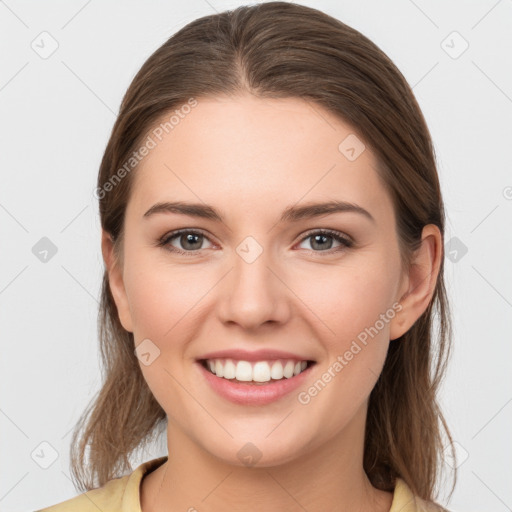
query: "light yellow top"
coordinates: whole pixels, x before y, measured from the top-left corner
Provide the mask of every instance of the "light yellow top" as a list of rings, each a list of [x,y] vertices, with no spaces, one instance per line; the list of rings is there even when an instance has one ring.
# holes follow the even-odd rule
[[[140,484],[144,475],[154,470],[167,460],[167,455],[146,462],[140,465],[131,473],[123,477],[112,479],[100,488],[94,489],[52,506],[42,509],[36,512],[141,512],[140,499]],[[398,478],[395,486],[391,508],[389,512],[431,512],[444,510],[414,496],[403,479]]]

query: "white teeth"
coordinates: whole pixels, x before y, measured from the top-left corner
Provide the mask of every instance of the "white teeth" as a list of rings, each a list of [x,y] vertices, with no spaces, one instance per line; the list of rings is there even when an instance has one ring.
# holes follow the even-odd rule
[[[241,360],[237,361],[230,359],[214,359],[212,360],[207,360],[207,366],[211,372],[220,377],[246,382],[269,382],[271,379],[278,380],[285,378],[290,378],[299,374],[307,368],[307,361],[282,360],[268,361],[260,361],[253,363]]]
[[[219,360],[217,360],[215,364],[215,372],[217,376],[222,377],[223,377],[223,365],[221,361]]]
[[[284,377],[289,378],[293,377],[294,363],[293,361],[288,361],[285,366],[283,371],[284,375]]]
[[[224,372],[223,374],[224,378],[229,379],[234,379],[236,376],[236,367],[234,363],[231,359],[227,359],[225,362],[224,367]]]
[[[281,362],[280,361],[276,361],[272,366],[271,371],[271,378],[276,380],[284,378],[283,377],[283,367]]]
[[[257,362],[254,366],[253,371],[252,380],[259,382],[265,382],[270,381],[271,377],[270,372],[270,365],[266,362]]]
[[[240,381],[252,381],[252,368],[250,363],[246,361],[238,361],[236,368],[236,379]],[[218,364],[222,364],[217,359],[216,365],[216,369]],[[224,375],[215,374],[220,377]]]

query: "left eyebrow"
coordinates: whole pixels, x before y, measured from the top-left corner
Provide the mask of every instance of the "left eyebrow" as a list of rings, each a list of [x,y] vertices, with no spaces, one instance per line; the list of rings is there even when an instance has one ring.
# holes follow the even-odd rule
[[[374,217],[367,210],[356,204],[344,201],[330,201],[322,203],[310,203],[300,206],[293,205],[286,208],[283,212],[281,216],[280,222],[296,222],[303,219],[308,219],[341,212],[351,212],[360,214],[364,216],[374,223],[376,222]],[[173,213],[212,220],[224,223],[224,217],[213,207],[206,204],[175,201],[177,202],[160,202],[155,204],[145,212],[144,217],[146,218],[158,213]]]

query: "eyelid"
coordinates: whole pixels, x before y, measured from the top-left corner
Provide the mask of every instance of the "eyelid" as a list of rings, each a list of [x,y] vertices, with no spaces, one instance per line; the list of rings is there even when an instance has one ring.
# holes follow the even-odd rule
[[[326,228],[315,228],[305,233],[301,238],[297,245],[302,243],[309,238],[316,235],[322,235],[330,237],[337,241],[340,245],[336,247],[321,251],[316,251],[312,249],[306,249],[308,253],[315,256],[326,257],[338,254],[340,252],[353,248],[355,245],[355,241],[349,236],[340,231]]]
[[[164,247],[168,245],[172,239],[174,239],[180,235],[185,233],[190,234],[197,234],[201,235],[213,244],[217,245],[205,231],[199,228],[183,228],[168,232],[159,238],[156,245]],[[173,247],[173,249],[169,249],[173,252],[192,254],[201,252],[200,250],[194,251],[185,251]]]
[[[318,234],[324,234],[335,238],[339,238],[350,244],[354,244],[356,242],[350,236],[340,231],[332,229],[326,228],[315,228],[308,231],[302,235],[301,241],[313,235]]]
[[[335,248],[322,251],[307,250],[311,253],[318,254],[332,254],[343,249],[349,249],[355,245],[355,241],[348,235],[342,232],[333,229],[325,228],[313,228],[304,233],[295,245],[302,243],[305,240],[315,235],[325,235],[331,237],[340,243],[342,246]],[[166,248],[170,243],[171,240],[185,233],[199,234],[215,245],[218,245],[210,239],[210,235],[200,228],[182,228],[164,234],[157,242],[157,246]],[[193,256],[198,254],[203,250],[186,251],[173,247],[168,251]]]

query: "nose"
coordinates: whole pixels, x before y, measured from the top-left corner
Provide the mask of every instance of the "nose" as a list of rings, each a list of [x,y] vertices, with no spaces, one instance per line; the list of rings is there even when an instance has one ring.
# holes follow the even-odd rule
[[[221,290],[221,296],[218,303],[218,314],[223,323],[235,323],[247,330],[253,330],[267,323],[285,323],[290,315],[290,291],[286,284],[286,280],[278,262],[277,263],[271,258],[270,251],[263,250],[259,255],[254,246],[249,245],[249,250],[244,252],[243,244],[233,254],[233,264],[231,270],[225,278]]]

